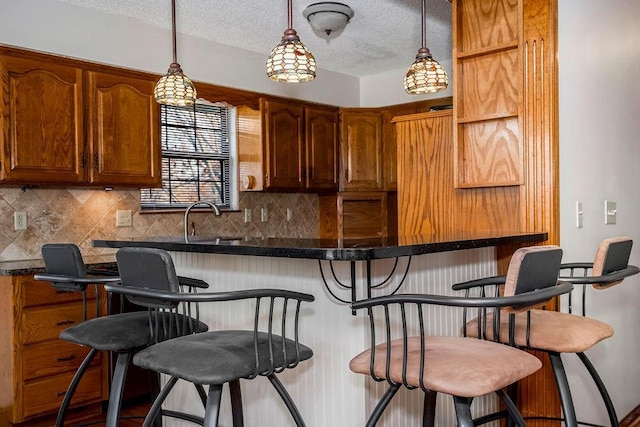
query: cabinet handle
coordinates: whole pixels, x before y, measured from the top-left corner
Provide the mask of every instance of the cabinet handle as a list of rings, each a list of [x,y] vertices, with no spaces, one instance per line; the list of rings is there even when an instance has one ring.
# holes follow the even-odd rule
[[[98,154],[96,154],[98,153],[94,154],[94,167],[97,171],[99,169],[98,166]]]
[[[71,355],[66,357],[61,357],[57,358],[57,361],[60,362],[64,362],[73,360],[77,357],[75,355]]]
[[[73,324],[76,322],[73,320],[66,320],[58,322],[57,321],[57,326],[61,326],[66,325]]]
[[[80,153],[81,167],[83,169],[84,169],[86,164],[85,154],[86,153],[82,152]]]
[[[344,178],[345,182],[349,182],[349,172],[348,167],[346,170],[345,168],[344,174]]]

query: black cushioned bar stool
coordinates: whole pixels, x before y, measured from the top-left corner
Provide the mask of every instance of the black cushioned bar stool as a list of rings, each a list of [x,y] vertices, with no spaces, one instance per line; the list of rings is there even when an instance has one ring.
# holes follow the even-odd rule
[[[153,343],[187,333],[201,332],[207,329],[206,325],[188,316],[181,314],[167,315],[163,317],[165,328],[155,331],[155,335],[150,331],[151,313],[144,311],[138,311],[91,318],[64,330],[59,338],[91,349],[78,368],[66,392],[56,420],[56,427],[65,426],[65,419],[67,411],[77,387],[91,362],[99,351],[112,352],[117,355],[110,386],[109,400],[106,418],[106,427],[117,427],[125,379],[129,364],[133,354]],[[87,270],[78,247],[73,244],[48,244],[43,246],[42,251],[46,273],[34,275],[35,279],[50,282],[57,289],[64,291],[77,291],[84,292],[89,284],[101,284],[119,282],[120,277],[87,277]],[[186,287],[206,288],[208,283],[195,279],[183,278]]]
[[[254,330],[228,330],[214,331],[171,339],[145,348],[134,356],[134,364],[170,376],[142,425],[149,426],[159,413],[162,404],[176,383],[180,379],[208,387],[203,426],[217,427],[223,384],[228,383],[230,387],[234,427],[243,426],[242,405],[239,380],[266,376],[285,403],[297,426],[304,426],[304,422],[293,400],[275,374],[294,367],[300,362],[312,357],[313,351],[299,342],[298,337],[299,316],[301,303],[314,301],[314,296],[286,290],[270,289],[242,290],[229,292],[186,294],[177,291],[175,269],[170,255],[163,250],[147,248],[121,248],[116,255],[122,283],[105,287],[111,292],[124,294],[131,302],[147,307],[182,303],[222,302],[228,307],[232,301],[248,300],[254,303]]]
[[[385,381],[390,385],[372,413],[365,426],[371,427],[377,424],[385,409],[400,388],[421,389],[424,393],[423,416],[422,426],[435,426],[436,399],[439,392],[453,396],[458,427],[471,427],[478,424],[472,419],[471,406],[474,398],[495,392],[504,403],[511,419],[522,427],[526,424],[514,403],[503,389],[540,369],[542,364],[536,357],[512,346],[477,338],[460,337],[456,331],[452,336],[429,335],[426,308],[430,306],[460,307],[477,311],[484,314],[501,310],[520,311],[543,304],[555,297],[571,290],[572,284],[556,285],[562,252],[557,246],[520,248],[512,257],[508,276],[514,287],[503,296],[467,298],[463,297],[421,294],[384,296],[352,303],[352,309],[368,309],[370,324],[371,347],[350,360],[350,369],[354,372],[370,376],[376,381]]]
[[[488,339],[511,344],[520,348],[542,351],[548,353],[560,397],[563,415],[562,419],[567,427],[575,427],[584,423],[578,421],[561,355],[565,353],[575,353],[580,359],[595,383],[601,395],[612,426],[618,426],[618,421],[610,398],[602,380],[585,353],[599,342],[613,335],[613,330],[608,324],[592,318],[551,310],[544,310],[538,308],[516,313],[508,312],[489,314],[484,318],[478,317],[469,321],[465,326],[464,335],[475,337],[483,336]],[[559,274],[559,280],[573,284],[592,284],[597,288],[605,288],[613,284],[619,283],[625,278],[639,272],[637,267],[628,265],[632,241],[628,238],[616,238],[604,241],[600,247],[594,263],[575,263],[562,265]],[[503,291],[507,294],[514,285],[508,275],[481,279],[454,285],[453,290],[464,290],[466,295],[473,295],[478,292],[483,295],[495,295]],[[585,273],[585,267],[594,274]],[[547,417],[531,417],[544,419]]]

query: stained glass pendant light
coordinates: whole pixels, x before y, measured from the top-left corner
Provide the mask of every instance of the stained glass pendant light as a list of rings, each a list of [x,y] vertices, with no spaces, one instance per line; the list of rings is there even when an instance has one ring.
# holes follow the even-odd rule
[[[285,31],[280,43],[274,47],[266,61],[266,75],[273,81],[285,83],[299,83],[311,81],[316,77],[316,64],[315,59],[311,53],[301,41],[296,32],[292,27],[292,0],[288,0],[288,27]]]
[[[175,0],[171,0],[172,12],[172,31],[173,61],[169,67],[167,74],[162,77],[157,83],[154,90],[155,99],[158,103],[173,106],[189,106],[194,104],[197,96],[196,90],[190,79],[184,75],[182,70],[177,60],[176,33],[176,11]]]
[[[426,27],[425,23],[426,15],[426,0],[422,0],[422,47],[419,49],[414,62],[407,72],[404,81],[404,85],[406,93],[411,94],[425,94],[437,92],[446,89],[448,85],[448,77],[446,72],[442,66],[433,58],[425,43],[426,37]]]

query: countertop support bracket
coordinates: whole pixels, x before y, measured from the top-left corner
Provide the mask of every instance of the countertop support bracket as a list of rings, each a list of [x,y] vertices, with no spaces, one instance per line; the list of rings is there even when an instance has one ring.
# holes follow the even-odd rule
[[[322,260],[318,260],[319,268],[323,285],[329,294],[336,300],[345,304],[349,304],[358,301],[357,292],[357,284],[356,264],[358,261],[352,260],[349,267],[350,283],[346,285],[337,277],[332,260],[329,261],[331,276],[331,284],[350,291],[350,301],[338,296],[335,291],[331,289],[330,283],[327,279],[323,265]],[[365,275],[364,280],[366,285],[364,293],[368,299],[372,297],[372,289],[377,289],[387,284],[392,278],[397,270],[399,258],[395,258],[394,265],[392,269],[385,279],[376,284],[372,284],[372,265],[370,259],[365,260]],[[390,294],[395,294],[401,287],[404,283],[408,273],[411,263],[412,256],[408,256],[402,277],[396,287]],[[353,309],[352,314],[356,315]]]

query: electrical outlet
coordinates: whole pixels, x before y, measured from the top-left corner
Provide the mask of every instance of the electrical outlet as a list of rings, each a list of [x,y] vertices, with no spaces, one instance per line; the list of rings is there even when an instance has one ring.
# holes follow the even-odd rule
[[[268,209],[266,208],[262,208],[261,211],[261,221],[263,222],[267,222],[268,220]]]
[[[252,210],[247,208],[244,211],[244,222],[247,223],[252,222]]]
[[[293,209],[291,208],[287,208],[286,211],[286,218],[288,222],[294,221],[293,220]]]
[[[116,226],[119,227],[131,227],[132,225],[132,211],[130,210],[117,210],[116,213]]]
[[[25,212],[20,212],[16,211],[15,213],[14,211],[14,230],[26,230],[27,228],[27,213]]]

